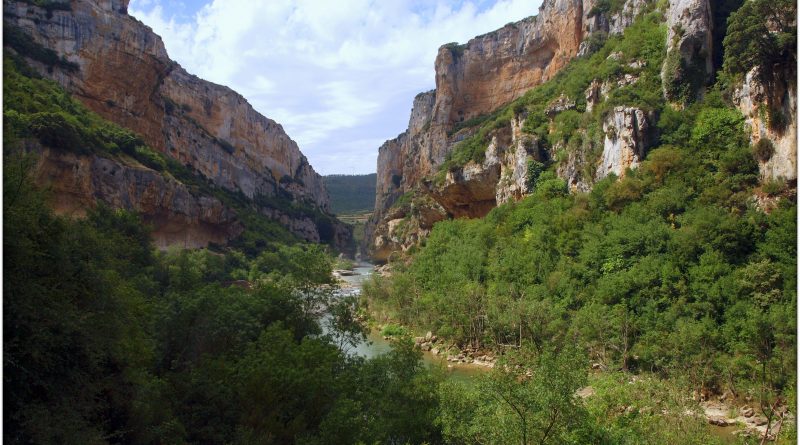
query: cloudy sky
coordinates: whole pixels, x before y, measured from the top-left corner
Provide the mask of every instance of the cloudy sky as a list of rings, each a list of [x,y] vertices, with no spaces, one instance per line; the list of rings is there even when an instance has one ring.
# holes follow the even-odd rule
[[[542,0],[131,0],[128,11],[162,36],[170,56],[190,72],[210,81],[229,86],[243,95],[258,111],[282,124],[288,135],[296,141],[315,169],[322,174],[360,174],[375,172],[378,147],[386,140],[394,137],[406,128],[414,95],[435,87],[433,65],[439,45],[454,41],[463,43],[473,37],[537,13]]]

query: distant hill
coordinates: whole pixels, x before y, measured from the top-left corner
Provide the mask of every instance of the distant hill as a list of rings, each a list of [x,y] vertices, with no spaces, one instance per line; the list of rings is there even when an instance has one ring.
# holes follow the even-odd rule
[[[365,212],[369,212],[374,209],[376,190],[376,173],[364,175],[330,175],[322,177],[326,186],[330,196],[330,206],[332,211],[337,214],[347,214]]]

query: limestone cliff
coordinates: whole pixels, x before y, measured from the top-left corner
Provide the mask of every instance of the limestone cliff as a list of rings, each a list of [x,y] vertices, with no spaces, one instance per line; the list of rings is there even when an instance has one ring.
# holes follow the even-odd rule
[[[668,55],[662,70],[662,76],[665,95],[668,99],[678,101],[687,101],[702,93],[702,87],[712,79],[713,73],[713,30],[714,26],[711,3],[707,0],[670,0],[669,9],[667,15],[667,51]]]
[[[603,124],[604,139],[603,144],[603,151],[597,173],[597,180],[601,179],[612,173],[619,177],[623,177],[627,169],[636,167],[644,159],[651,135],[650,126],[654,120],[653,116],[646,113],[642,109],[618,106],[607,116]]]
[[[214,197],[196,196],[183,184],[130,160],[126,163],[96,155],[84,156],[42,147],[37,144],[29,144],[28,150],[37,153],[37,164],[33,172],[35,181],[50,192],[56,213],[81,216],[99,200],[113,207],[135,211],[141,214],[145,222],[152,226],[154,242],[160,248],[176,245],[188,248],[204,247],[210,242],[222,244],[241,233],[242,227],[233,211]]]
[[[734,102],[743,113],[751,133],[751,142],[755,144],[762,140],[769,141],[771,149],[763,159],[759,159],[759,169],[762,180],[776,180],[780,179],[796,182],[797,178],[797,92],[793,82],[782,78],[768,88],[759,81],[755,69],[747,74],[742,84],[734,93]],[[783,123],[770,122],[770,115],[781,115]]]
[[[26,1],[4,0],[4,23],[18,28],[37,44],[52,50],[78,68],[49,67],[32,59],[27,61],[43,75],[56,81],[93,111],[107,119],[140,134],[148,145],[182,163],[217,186],[249,198],[278,197],[308,204],[324,212],[328,212],[328,196],[321,177],[315,172],[297,146],[280,125],[255,111],[241,95],[226,87],[202,80],[190,74],[169,58],[162,41],[151,29],[127,14],[127,0],[85,0],[68,2],[68,7],[44,9]],[[295,234],[312,241],[321,239],[318,230],[295,222],[286,224],[291,229],[303,225]],[[263,209],[264,214],[284,222],[289,216],[274,209]]]
[[[494,135],[483,164],[466,165],[458,171],[450,172],[441,185],[424,181],[436,172],[456,144],[471,135],[471,124],[516,99],[532,88],[554,77],[573,57],[591,50],[593,35],[600,40],[606,35],[621,33],[649,2],[645,0],[626,0],[618,10],[612,10],[607,2],[591,0],[545,0],[537,15],[509,24],[498,30],[475,38],[463,45],[449,44],[440,47],[435,63],[436,90],[415,97],[407,132],[387,142],[379,149],[376,206],[374,215],[367,228],[367,240],[372,243],[373,257],[379,261],[386,260],[387,249],[375,247],[376,240],[386,240],[389,233],[388,221],[393,220],[390,208],[399,197],[421,188],[430,189],[431,195],[449,216],[481,216],[500,202],[521,198],[526,192],[525,184],[528,159],[537,159],[543,156],[537,144],[520,133],[521,121],[515,120],[516,127],[503,129]]]

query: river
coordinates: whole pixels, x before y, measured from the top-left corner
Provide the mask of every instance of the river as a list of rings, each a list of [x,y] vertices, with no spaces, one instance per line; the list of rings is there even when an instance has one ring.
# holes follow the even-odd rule
[[[443,356],[434,355],[429,352],[423,352],[423,360],[426,365],[432,367],[439,367],[451,378],[459,380],[467,380],[484,373],[490,369],[477,365],[448,363]],[[352,352],[363,357],[370,358],[390,351],[392,347],[391,342],[383,338],[378,331],[374,330],[367,335],[367,340],[358,344]],[[375,268],[372,264],[361,262],[353,270],[353,275],[340,277],[349,285],[343,291],[356,294],[361,292],[363,282],[371,276]]]

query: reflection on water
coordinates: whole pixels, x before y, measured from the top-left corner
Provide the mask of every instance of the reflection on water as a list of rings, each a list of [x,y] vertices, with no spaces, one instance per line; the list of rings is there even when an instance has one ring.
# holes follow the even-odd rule
[[[428,352],[423,352],[423,360],[427,366],[435,367],[439,367],[447,373],[450,378],[461,380],[467,380],[483,373],[487,372],[488,368],[473,365],[459,364],[448,364],[444,356],[436,356]],[[369,333],[366,341],[361,343],[356,346],[352,353],[368,358],[371,358],[390,351],[392,346],[390,341],[386,340],[376,330]],[[363,282],[368,279],[374,270],[372,264],[361,262],[353,269],[354,275],[341,277],[349,286],[342,289],[343,293],[356,295],[360,293]]]

